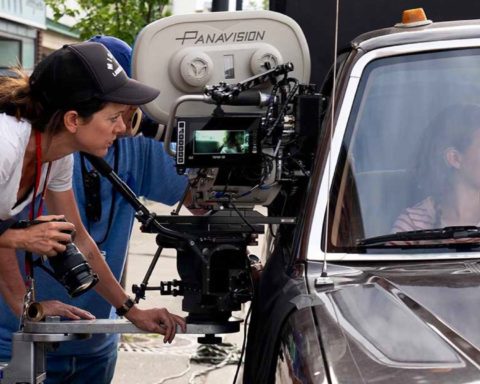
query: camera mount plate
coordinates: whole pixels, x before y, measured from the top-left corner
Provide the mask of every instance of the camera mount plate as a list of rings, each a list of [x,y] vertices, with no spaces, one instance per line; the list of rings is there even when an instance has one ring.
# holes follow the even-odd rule
[[[136,326],[128,320],[120,319],[97,319],[95,320],[79,320],[57,321],[25,322],[24,333],[33,335],[38,334],[48,335],[63,334],[90,334],[113,333],[147,333]],[[228,322],[220,323],[187,323],[186,329],[185,333],[177,326],[177,333],[188,334],[212,334],[231,333],[238,332],[240,327],[241,319],[231,318]],[[40,340],[43,341],[51,341],[49,340]]]
[[[15,332],[12,336],[12,357],[7,365],[0,365],[0,384],[35,383],[43,383],[46,378],[46,353],[49,345],[67,341],[87,339],[93,334],[104,333],[146,333],[128,321],[120,319],[116,320],[107,319],[85,320],[59,321],[59,317],[47,317],[46,321],[38,322],[26,321],[23,332]],[[232,318],[227,322],[220,324],[187,324],[186,334],[204,334],[207,341],[219,333],[231,333],[239,331],[241,320]],[[177,328],[177,333],[182,333],[181,329]]]

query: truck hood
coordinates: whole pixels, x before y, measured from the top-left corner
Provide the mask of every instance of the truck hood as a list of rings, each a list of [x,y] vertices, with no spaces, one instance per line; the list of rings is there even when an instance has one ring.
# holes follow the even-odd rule
[[[379,383],[480,383],[480,267],[478,262],[470,262],[414,264],[348,268],[339,266],[330,266],[331,281],[317,280],[316,266],[309,264],[309,285],[317,303],[314,307],[327,364],[331,375],[332,382]]]

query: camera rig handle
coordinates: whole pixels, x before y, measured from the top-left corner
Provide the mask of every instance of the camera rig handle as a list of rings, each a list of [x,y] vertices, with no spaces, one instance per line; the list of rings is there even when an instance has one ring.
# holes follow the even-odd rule
[[[135,210],[136,212],[135,216],[142,224],[143,229],[147,232],[157,232],[176,239],[181,240],[186,242],[195,255],[196,254],[205,265],[207,262],[197,245],[197,237],[184,232],[175,231],[164,226],[156,220],[156,215],[148,210],[139,200],[134,193],[123,180],[122,181],[119,177],[104,159],[86,153],[82,153],[98,171],[111,182],[114,187],[129,203]]]
[[[293,71],[294,67],[292,63],[288,62],[289,63],[278,65],[272,69],[268,69],[267,71],[246,79],[236,84],[228,84],[224,82],[220,82],[219,85],[207,86],[204,92],[207,95],[217,104],[234,105],[239,105],[234,101],[241,93],[251,89],[256,86],[269,81],[273,84],[277,82],[276,78],[281,75],[285,75],[289,72]],[[268,68],[269,66],[267,62],[263,65]]]
[[[224,105],[255,105],[262,107],[269,104],[271,97],[258,91],[253,91],[249,92],[253,87],[269,81],[273,84],[277,82],[276,78],[281,75],[285,76],[294,69],[293,63],[289,62],[277,66],[264,72],[246,79],[236,84],[227,84],[222,82],[217,85],[206,87],[203,95],[185,95],[177,98],[171,107],[165,133],[164,146],[166,153],[174,158],[177,154],[171,147],[171,142],[177,111],[181,104],[188,102],[201,102],[209,104]]]

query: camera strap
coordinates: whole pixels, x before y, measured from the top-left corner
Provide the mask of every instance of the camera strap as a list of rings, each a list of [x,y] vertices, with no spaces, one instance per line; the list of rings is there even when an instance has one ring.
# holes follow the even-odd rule
[[[82,178],[85,196],[85,205],[87,224],[87,229],[90,234],[92,233],[91,228],[92,222],[100,221],[102,210],[101,186],[99,181],[97,191],[90,191],[87,181],[89,177],[89,172],[86,167],[84,153],[80,153],[82,173]],[[115,201],[116,201],[116,190],[112,187],[110,208],[108,214],[108,219],[107,228],[102,239],[94,239],[97,245],[98,247],[105,242],[110,232],[113,221]],[[113,153],[114,161],[114,172],[118,175],[119,161],[119,144],[117,139],[113,143],[114,149]],[[98,218],[92,217],[91,210],[87,209],[88,206],[101,210],[98,213]],[[94,171],[97,172],[94,168],[90,172]],[[97,199],[97,202],[92,200]]]
[[[35,206],[36,196],[40,185],[42,169],[42,163],[41,134],[39,131],[35,131],[35,163],[34,186],[32,200],[30,206],[29,220],[33,220],[41,214],[43,209],[43,204],[46,191],[52,163],[50,161],[48,164],[47,172],[38,208],[36,211]],[[25,264],[26,284],[27,288],[30,287],[31,281],[33,277],[33,258],[32,253],[27,251],[25,254]]]

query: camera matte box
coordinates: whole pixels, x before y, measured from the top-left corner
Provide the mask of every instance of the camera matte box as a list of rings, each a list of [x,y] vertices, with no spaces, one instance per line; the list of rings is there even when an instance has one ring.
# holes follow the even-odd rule
[[[310,76],[310,56],[305,36],[296,22],[290,17],[272,11],[251,11],[247,12],[217,12],[209,14],[200,14],[178,15],[163,18],[148,25],[140,32],[135,43],[132,61],[132,73],[134,78],[159,89],[162,95],[142,108],[152,118],[163,124],[167,123],[172,103],[183,95],[203,94],[205,86],[221,83],[235,84],[267,70],[265,62],[272,67],[291,61],[294,65],[294,71],[288,74],[303,83],[308,83]],[[191,101],[183,103],[178,110],[179,116],[209,116],[215,106]],[[224,111],[230,112],[259,113],[259,107],[253,106],[243,107],[225,106]],[[268,93],[271,84],[264,84],[258,86]]]

